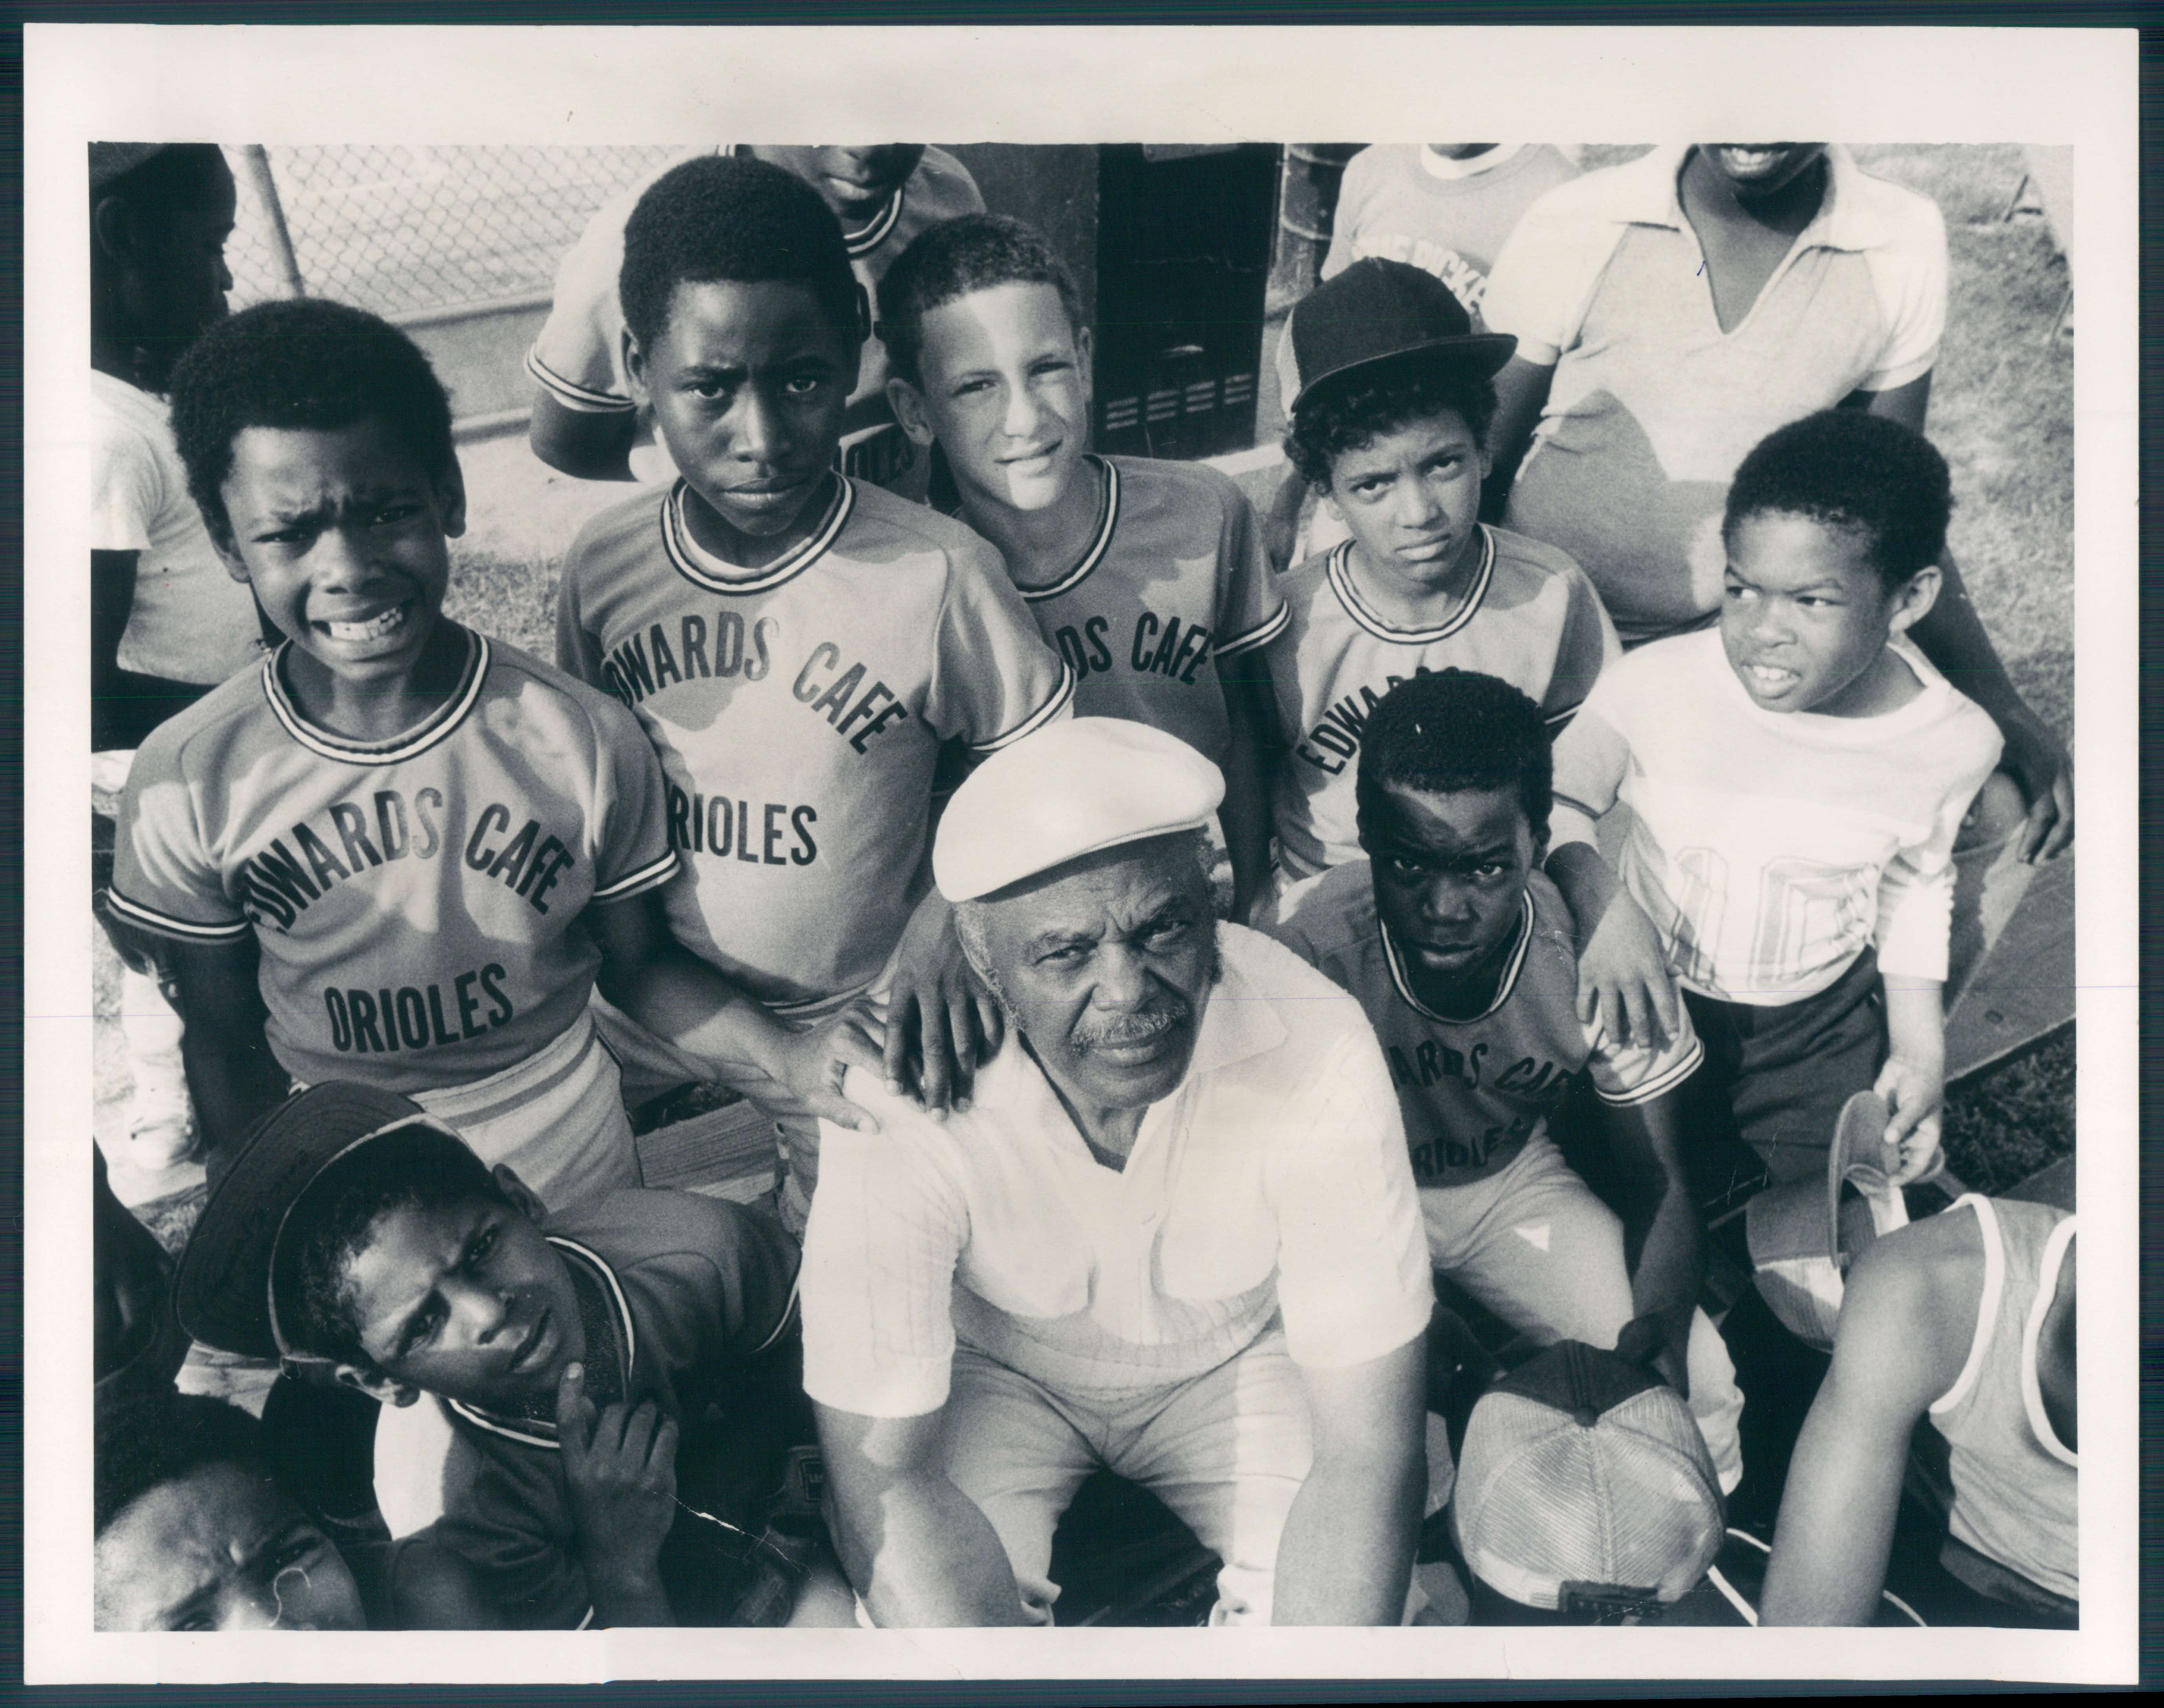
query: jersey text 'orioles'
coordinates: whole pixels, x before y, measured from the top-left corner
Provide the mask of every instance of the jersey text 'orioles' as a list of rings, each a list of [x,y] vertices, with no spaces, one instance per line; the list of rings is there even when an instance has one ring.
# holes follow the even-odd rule
[[[578,921],[587,906],[626,899],[660,886],[675,872],[659,774],[634,722],[607,699],[516,650],[471,634],[460,684],[439,713],[391,743],[358,745],[307,722],[283,686],[281,655],[230,680],[153,734],[134,762],[116,856],[112,905],[129,922],[183,942],[258,941],[268,1041],[281,1066],[299,1080],[359,1079],[405,1093],[470,1082],[523,1061],[563,1032],[585,1010],[601,953]]]
[[[949,739],[988,754],[1066,711],[1072,678],[1037,635],[993,548],[958,521],[837,474],[819,525],[799,548],[751,573],[717,560],[692,538],[684,515],[685,488],[640,495],[600,515],[583,531],[567,557],[559,597],[559,659],[632,708],[659,757],[666,780],[668,835],[685,867],[667,893],[673,930],[686,946],[776,1008],[809,1006],[867,986],[881,968],[928,884],[927,861],[936,759]]]
[[[1411,631],[1389,624],[1361,594],[1350,559],[1355,545],[1349,540],[1292,569],[1283,582],[1291,622],[1267,652],[1281,739],[1289,751],[1277,771],[1273,821],[1284,866],[1293,878],[1306,878],[1359,856],[1354,788],[1361,736],[1368,715],[1391,687],[1416,675],[1454,667],[1494,675],[1517,688],[1540,705],[1552,732],[1568,721],[1607,663],[1619,655],[1618,643],[1589,580],[1566,555],[1531,539],[1483,525],[1482,555],[1466,595],[1456,610],[1432,626]]]
[[[1403,1113],[1416,1181],[1422,1187],[1456,1186],[1498,1172],[1541,1130],[1582,1073],[1589,1076],[1597,1097],[1616,1106],[1647,1102],[1683,1084],[1702,1060],[1702,1047],[1684,1017],[1675,1036],[1658,1049],[1614,1043],[1599,1020],[1583,1024],[1576,1016],[1577,967],[1568,913],[1551,881],[1538,872],[1530,878],[1517,934],[1493,999],[1483,1014],[1462,1020],[1446,1019],[1426,1008],[1414,993],[1401,952],[1379,918],[1369,863],[1362,858],[1334,869],[1303,899],[1277,935],[1357,998],[1384,1046]]]

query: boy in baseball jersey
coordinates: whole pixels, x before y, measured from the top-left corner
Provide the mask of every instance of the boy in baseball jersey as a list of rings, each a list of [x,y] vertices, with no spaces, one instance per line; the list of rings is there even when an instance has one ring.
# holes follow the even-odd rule
[[[180,998],[190,1083],[211,1145],[227,1145],[297,1081],[359,1077],[457,1119],[491,1160],[512,1160],[551,1204],[578,1201],[638,1177],[616,1070],[586,1018],[596,980],[670,1035],[734,998],[716,976],[670,944],[657,893],[676,869],[659,767],[623,709],[550,667],[441,618],[451,537],[463,531],[465,500],[444,390],[412,342],[376,317],[326,301],[266,303],[218,325],[192,348],[173,376],[175,437],[214,544],[287,638],[260,669],[239,674],[153,733],[130,773],[111,899],[118,916],[155,938]]]
[[[1289,615],[1268,567],[1253,509],[1227,476],[1195,464],[1088,454],[1091,338],[1071,274],[1038,233],[1012,218],[977,214],[921,235],[889,270],[880,287],[879,328],[892,373],[888,384],[896,417],[914,443],[942,448],[954,474],[964,519],[995,546],[1039,629],[1076,677],[1075,715],[1132,719],[1179,736],[1219,766],[1227,782],[1221,819],[1233,870],[1235,918],[1242,918],[1268,878],[1268,818],[1261,762],[1268,718],[1267,678],[1258,667],[1259,649],[1285,628]]]
[[[1417,266],[1441,279],[1479,324],[1488,274],[1519,217],[1544,192],[1579,175],[1574,163],[1551,144],[1379,144],[1360,149],[1345,166],[1319,278],[1326,282],[1362,258],[1379,257]],[[1307,483],[1289,470],[1272,507],[1270,524],[1280,568],[1289,563]],[[1310,554],[1342,538],[1342,527],[1325,514],[1323,528],[1310,530],[1307,548]]]
[[[626,222],[644,191],[669,168],[658,170],[600,209],[559,266],[550,314],[527,359],[527,370],[537,385],[528,439],[536,454],[555,468],[584,479],[633,479],[664,486],[676,477],[668,448],[656,435],[650,410],[635,401],[624,367],[624,318],[617,291]],[[862,294],[864,331],[883,273],[917,234],[944,221],[983,210],[983,199],[965,167],[942,149],[909,144],[852,147],[733,146],[717,152],[765,160],[793,173],[820,194],[843,222],[849,262]],[[897,430],[887,402],[880,350],[871,344],[851,388],[841,439],[843,473],[922,500],[929,466]]]
[[[1856,1091],[1875,1089],[1892,1111],[1885,1140],[1902,1146],[1901,1185],[1933,1168],[1944,1087],[1943,998],[1953,886],[1950,856],[1966,810],[1999,758],[2000,737],[1986,713],[1947,683],[1905,637],[1936,598],[1951,493],[1946,461],[1916,433],[1875,415],[1845,409],[1807,417],[1772,433],[1745,458],[1730,489],[1724,527],[1727,564],[1720,628],[1655,642],[1631,652],[1605,675],[1556,750],[1558,846],[1548,866],[1578,917],[1594,927],[1586,951],[1589,987],[1612,1030],[1640,1039],[1675,1012],[1672,979],[1708,1052],[1706,1119],[1732,1124],[1778,1181],[1822,1174],[1842,1103]],[[1620,801],[1632,809],[1620,851],[1620,891],[1594,841],[1595,821]]]
[[[1578,1019],[1573,920],[1541,871],[1551,804],[1549,739],[1538,709],[1522,693],[1492,677],[1447,668],[1393,688],[1369,718],[1357,774],[1363,858],[1334,868],[1305,894],[1277,935],[1356,998],[1384,1045],[1402,1111],[1433,1265],[1516,1330],[1608,1348],[1634,1318],[1651,1318],[1662,1347],[1657,1366],[1689,1399],[1726,1490],[1741,1477],[1736,1431],[1742,1404],[1720,1336],[1695,1303],[1702,1276],[1698,1221],[1680,1161],[1679,1090],[1700,1063],[1701,1048],[1686,1026],[1659,1048],[1620,1044],[1599,1024]],[[1604,1140],[1631,1197],[1626,1218],[1601,1201],[1563,1159],[1548,1125],[1581,1075],[1592,1082]]]
[[[1618,646],[1591,584],[1563,553],[1477,520],[1486,461],[1479,443],[1494,406],[1489,375],[1509,356],[1510,339],[1474,333],[1464,308],[1438,279],[1401,262],[1363,259],[1305,298],[1289,316],[1283,349],[1293,422],[1284,445],[1297,469],[1347,524],[1352,537],[1296,568],[1284,583],[1292,621],[1266,650],[1281,747],[1274,799],[1280,919],[1324,870],[1360,857],[1354,789],[1364,723],[1395,684],[1448,666],[1494,674],[1536,700],[1552,731],[1568,720]]]
[[[671,928],[690,951],[740,983],[759,1005],[722,1076],[790,1121],[784,1218],[801,1228],[816,1169],[817,1115],[869,1120],[837,1093],[842,1061],[854,1060],[896,1082],[920,1034],[926,1097],[943,1105],[951,1075],[964,1096],[980,1025],[996,1040],[996,1019],[975,1000],[945,907],[932,893],[927,866],[936,761],[949,741],[985,755],[1066,712],[1073,679],[1042,640],[991,548],[961,524],[833,470],[834,452],[859,349],[858,292],[838,221],[808,186],[765,162],[711,156],[684,163],[654,183],[627,223],[622,285],[629,378],[684,474],[668,491],[644,493],[596,517],[570,548],[559,592],[559,659],[631,707],[662,762],[669,840],[683,864],[666,894]],[[872,1048],[857,998],[871,994],[896,959],[885,1057]]]
[[[423,1625],[565,1630],[609,1625],[784,1625],[822,1602],[846,1622],[848,1608],[803,1485],[812,1422],[801,1389],[794,1244],[767,1214],[693,1193],[633,1188],[568,1213],[548,1210],[508,1166],[488,1166],[460,1137],[403,1098],[334,1082],[295,1096],[247,1137],[215,1186],[181,1261],[176,1299],[181,1322],[201,1340],[334,1381],[382,1402],[377,1435],[402,1430],[409,1450],[397,1470],[427,1486],[439,1514],[424,1536],[402,1535],[391,1549],[401,1606]],[[407,1580],[416,1549],[440,1557],[469,1593],[432,1607]]]

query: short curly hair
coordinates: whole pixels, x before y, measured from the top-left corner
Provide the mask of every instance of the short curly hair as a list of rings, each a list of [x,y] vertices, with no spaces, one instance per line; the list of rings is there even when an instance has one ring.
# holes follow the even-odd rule
[[[257,1421],[247,1412],[223,1401],[167,1391],[150,1393],[100,1418],[94,1449],[94,1536],[102,1534],[134,1503],[157,1487],[186,1476],[205,1464],[231,1464],[268,1476]]]
[[[172,428],[192,494],[215,539],[229,548],[233,537],[221,490],[233,468],[234,441],[249,427],[336,431],[371,418],[384,421],[418,465],[439,483],[456,472],[449,399],[426,357],[407,336],[377,316],[345,305],[313,298],[261,303],[216,323],[192,344],[175,367],[169,391]]]
[[[880,284],[878,333],[887,352],[890,371],[912,384],[921,384],[922,322],[926,314],[966,296],[1007,284],[1043,284],[1056,289],[1071,330],[1079,333],[1085,322],[1080,294],[1072,273],[1040,232],[1019,219],[995,214],[970,214],[932,226],[919,234],[890,266]]]
[[[1363,844],[1368,839],[1371,815],[1386,783],[1433,794],[1471,790],[1515,790],[1536,843],[1548,835],[1552,798],[1552,744],[1545,720],[1538,706],[1518,689],[1492,675],[1452,668],[1417,674],[1392,688],[1370,712],[1363,730],[1355,793]]]
[[[293,1354],[372,1368],[372,1361],[361,1346],[349,1302],[346,1271],[382,1216],[402,1208],[428,1208],[476,1200],[500,1205],[507,1202],[486,1162],[463,1143],[433,1128],[417,1124],[382,1134],[338,1158],[317,1176],[291,1208],[273,1257],[270,1290],[286,1344]]]
[[[1865,538],[1885,592],[1893,593],[1943,558],[1952,505],[1950,472],[1945,458],[1926,439],[1899,423],[1859,409],[1833,409],[1809,415],[1773,431],[1754,447],[1740,464],[1728,491],[1723,521],[1723,538],[1732,543],[1736,528],[1746,518],[1763,512],[1798,516]]]
[[[785,280],[805,284],[839,333],[854,340],[864,334],[863,301],[838,217],[811,186],[781,167],[754,158],[711,155],[685,161],[660,176],[641,195],[626,224],[617,291],[626,325],[642,347],[650,348],[664,332],[677,286],[685,282]]]
[[[1293,415],[1283,447],[1295,471],[1316,490],[1328,491],[1336,458],[1410,424],[1452,411],[1459,416],[1476,441],[1484,440],[1498,405],[1492,378],[1469,373],[1462,364],[1414,354],[1359,369],[1319,385]]]

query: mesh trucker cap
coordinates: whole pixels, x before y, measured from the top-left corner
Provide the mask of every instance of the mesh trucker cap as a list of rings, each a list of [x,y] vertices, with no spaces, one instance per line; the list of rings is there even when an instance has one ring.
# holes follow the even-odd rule
[[[258,1122],[214,1168],[207,1200],[184,1251],[176,1280],[174,1305],[187,1333],[208,1345],[252,1357],[276,1360],[286,1351],[273,1319],[270,1291],[273,1255],[287,1214],[327,1166],[362,1143],[419,1125],[440,1134],[445,1145],[466,1149],[463,1141],[410,1100],[372,1087],[329,1081],[296,1093]]]
[[[1418,266],[1378,257],[1360,259],[1316,288],[1293,307],[1279,343],[1278,359],[1280,392],[1287,413],[1295,412],[1319,384],[1371,364],[1418,353],[1437,361],[1458,363],[1481,378],[1494,375],[1514,354],[1517,340],[1508,334],[1476,333],[1468,312],[1443,281]]]
[[[1883,1137],[1890,1116],[1883,1099],[1863,1091],[1844,1104],[1829,1151],[1826,1175],[1770,1187],[1751,1199],[1746,1208],[1746,1234],[1759,1292],[1778,1318],[1799,1338],[1824,1351],[1831,1349],[1849,1265],[1875,1238],[1905,1225],[1909,1218],[1902,1193],[1888,1182],[1899,1158],[1887,1155]]]
[[[1650,1606],[1677,1601],[1699,1581],[1723,1545],[1725,1519],[1715,1469],[1685,1401],[1646,1367],[1573,1340],[1554,1344],[1488,1388],[1468,1421],[1450,1511],[1451,1530],[1467,1565],[1487,1585],[1520,1604],[1542,1608]]]

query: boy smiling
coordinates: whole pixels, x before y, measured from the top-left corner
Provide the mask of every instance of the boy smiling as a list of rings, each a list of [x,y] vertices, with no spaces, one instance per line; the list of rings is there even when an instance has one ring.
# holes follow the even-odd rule
[[[191,1088],[212,1147],[228,1144],[297,1081],[361,1077],[457,1119],[491,1160],[510,1160],[552,1205],[637,1182],[636,1161],[616,1069],[586,1014],[596,980],[663,1031],[684,1031],[733,994],[670,942],[655,893],[675,871],[659,768],[623,710],[552,668],[442,618],[452,538],[464,531],[465,501],[444,390],[411,341],[376,317],[325,301],[267,303],[221,323],[192,349],[172,380],[175,437],[213,540],[233,577],[247,583],[286,641],[260,670],[237,676],[153,734],[130,773],[111,898],[117,915],[156,937],[186,1026],[183,1044]]]
[[[1180,737],[1225,772],[1227,790],[1220,816],[1234,877],[1233,916],[1241,919],[1268,878],[1268,825],[1262,756],[1268,726],[1268,682],[1258,652],[1287,623],[1251,505],[1226,476],[1198,464],[1089,453],[1091,339],[1071,275],[1039,233],[1013,218],[978,214],[937,226],[913,241],[881,280],[880,332],[892,371],[887,386],[901,428],[920,446],[940,445],[953,473],[964,519],[995,545],[1041,631],[1076,676],[1076,715],[1132,719]]]
[[[1723,532],[1728,556],[1720,628],[1641,647],[1605,678],[1556,751],[1559,846],[1549,868],[1583,917],[1599,917],[1605,951],[1631,969],[1623,983],[1665,997],[1673,977],[1708,1051],[1710,1116],[1732,1123],[1780,1181],[1822,1172],[1841,1105],[1852,1092],[1875,1088],[1890,1104],[1887,1142],[1902,1146],[1901,1184],[1931,1169],[1944,1088],[1943,989],[1952,896],[1951,848],[1966,809],[1998,760],[2000,739],[1988,716],[1939,674],[1906,637],[1936,597],[1951,492],[1945,459],[1916,433],[1861,410],[1809,415],[1767,436],[1744,459],[1730,489]],[[1620,800],[1633,809],[1619,861],[1624,891],[1600,914],[1611,880],[1592,839],[1594,821]]]
[[[1371,710],[1398,681],[1451,665],[1499,676],[1536,701],[1552,731],[1568,720],[1618,647],[1591,584],[1563,553],[1477,520],[1487,463],[1479,444],[1495,404],[1490,377],[1510,354],[1509,338],[1474,333],[1468,313],[1442,281],[1407,264],[1372,258],[1355,263],[1295,306],[1280,348],[1292,422],[1285,448],[1295,467],[1349,527],[1352,537],[1295,568],[1284,583],[1292,622],[1266,652],[1285,756],[1276,772],[1274,805],[1280,919],[1323,871],[1359,856],[1354,786],[1363,728]]]
[[[666,775],[668,837],[684,867],[667,890],[670,924],[680,942],[749,992],[733,1033],[702,1053],[787,1125],[784,1220],[801,1228],[816,1173],[817,1116],[867,1120],[835,1091],[850,1060],[899,1082],[917,1045],[928,1101],[966,1095],[980,1027],[996,1043],[997,1013],[969,987],[966,967],[927,872],[935,762],[949,741],[981,757],[1066,713],[1072,679],[1039,637],[990,547],[959,523],[833,471],[838,437],[866,327],[840,224],[818,194],[786,170],[757,160],[713,156],[680,165],[649,188],[627,223],[622,280],[627,373],[682,474],[671,490],[637,496],[596,517],[571,546],[559,590],[559,662],[633,709]],[[891,986],[883,1058],[859,998],[879,999]]]

